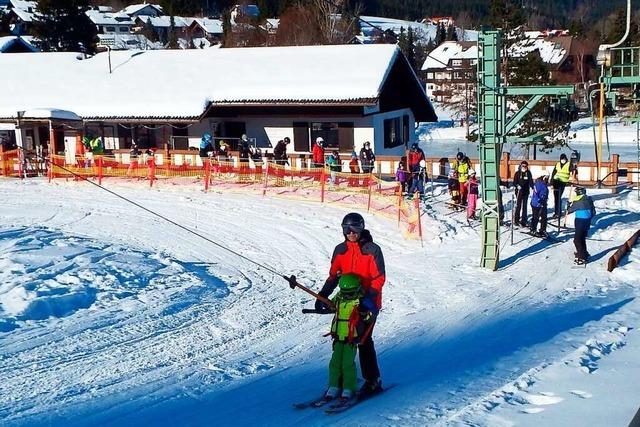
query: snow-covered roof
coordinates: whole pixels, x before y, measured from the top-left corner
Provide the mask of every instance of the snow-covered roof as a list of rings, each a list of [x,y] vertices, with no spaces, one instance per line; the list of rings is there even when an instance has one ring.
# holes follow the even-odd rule
[[[152,26],[158,28],[169,28],[171,25],[171,16],[161,16],[155,17],[142,15],[137,17],[143,22],[147,23],[146,22],[150,21]],[[188,27],[197,19],[192,17],[184,17],[174,16],[174,26],[177,28]]]
[[[572,40],[572,36],[546,37],[535,36],[526,38],[513,44],[509,50],[509,52],[512,56],[521,57],[526,55],[531,52],[538,51],[543,62],[552,65],[560,65],[569,53]]]
[[[469,59],[474,60],[478,58],[478,48],[476,42],[465,42],[447,41],[440,45],[429,54],[421,68],[422,70],[431,69],[443,69],[452,65],[450,61],[455,60]]]
[[[427,39],[432,40],[436,38],[437,27],[431,24],[380,17],[372,16],[361,16],[361,20],[360,23],[362,34],[366,36],[371,36],[378,31],[376,27],[383,31],[390,30],[399,35],[402,27],[405,31],[410,27],[414,30],[420,31]]]
[[[217,19],[203,18],[193,18],[195,22],[203,28],[207,33],[212,34],[223,34],[223,26],[222,21]]]
[[[25,110],[21,112],[21,117],[31,119],[48,119],[69,120],[80,121],[82,120],[78,115],[71,111],[62,110],[54,108],[34,108],[36,109]]]
[[[17,111],[43,107],[57,108],[72,111],[84,118],[199,118],[209,105],[294,104],[309,103],[323,105],[341,103],[360,105],[372,105],[376,103],[388,74],[399,53],[399,49],[392,45],[341,45],[334,46],[277,47],[259,48],[129,51],[111,51],[112,74],[109,74],[107,52],[101,53],[89,59],[79,60],[76,53],[48,53],[7,55],[0,57],[0,81],[4,82],[3,95],[0,99],[0,118],[14,118]],[[329,67],[317,67],[318,63],[332,65]]]
[[[29,42],[31,41],[26,40],[22,37],[18,36],[7,36],[3,37],[0,37],[0,53],[4,53],[6,51],[17,43],[21,44],[25,47],[33,52],[37,52],[39,50]]]
[[[15,9],[11,9],[11,12],[18,16],[23,22],[33,22],[34,20],[34,13],[22,9],[14,8]]]
[[[279,25],[279,19],[271,18],[266,20],[266,24],[270,27],[274,29],[277,29]]]
[[[13,8],[27,11],[32,10],[30,11],[35,12],[37,7],[37,2],[35,1],[17,0],[11,0],[9,3]]]
[[[147,7],[151,7],[155,9],[160,13],[163,13],[163,9],[160,5],[143,3],[141,4],[137,4],[129,5],[120,11],[128,15],[133,15],[141,11],[142,10]]]
[[[96,10],[90,10],[86,11],[87,15],[95,25],[133,25],[133,21],[128,15],[122,14],[118,14],[101,12]]]
[[[152,42],[143,35],[141,34],[117,34],[114,33],[110,34],[98,34],[99,45],[104,46],[108,46],[114,49],[120,50],[151,49],[161,49],[164,47],[162,43],[158,42]]]

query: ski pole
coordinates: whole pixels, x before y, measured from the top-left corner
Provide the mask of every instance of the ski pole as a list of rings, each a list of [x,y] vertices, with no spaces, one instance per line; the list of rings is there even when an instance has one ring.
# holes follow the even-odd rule
[[[327,298],[322,296],[308,288],[298,283],[294,274],[289,277],[283,275],[282,277],[288,282],[291,289],[295,289],[297,287],[319,300],[326,304],[326,305],[332,309],[336,308],[335,307],[332,301]]]

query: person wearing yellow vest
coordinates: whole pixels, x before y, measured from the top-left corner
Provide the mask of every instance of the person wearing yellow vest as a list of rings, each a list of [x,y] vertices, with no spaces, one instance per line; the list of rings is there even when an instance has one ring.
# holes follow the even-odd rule
[[[552,218],[557,218],[561,216],[562,206],[561,199],[564,191],[570,179],[573,172],[571,165],[568,160],[566,154],[560,154],[560,160],[556,164],[551,175],[554,197],[554,214]]]
[[[467,195],[468,193],[466,183],[468,179],[469,173],[470,168],[471,170],[470,159],[461,152],[459,152],[456,157],[456,166],[458,174],[458,178],[460,189],[460,194],[461,204],[465,206],[467,205]]]

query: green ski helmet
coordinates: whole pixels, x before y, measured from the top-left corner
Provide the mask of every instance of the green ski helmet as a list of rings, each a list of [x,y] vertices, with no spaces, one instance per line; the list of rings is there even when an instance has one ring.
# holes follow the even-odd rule
[[[340,277],[338,284],[341,292],[346,293],[357,293],[360,289],[360,280],[357,275],[353,274],[345,274]]]

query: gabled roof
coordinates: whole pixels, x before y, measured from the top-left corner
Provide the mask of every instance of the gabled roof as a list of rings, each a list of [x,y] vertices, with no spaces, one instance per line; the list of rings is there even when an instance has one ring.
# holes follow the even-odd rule
[[[445,69],[452,66],[451,61],[464,59],[475,60],[478,56],[478,48],[476,42],[466,42],[448,41],[441,44],[429,54],[421,68],[422,70],[433,69]]]
[[[538,51],[543,62],[552,67],[557,67],[561,65],[570,53],[573,37],[565,35],[545,37],[541,32],[539,36],[532,32],[531,36],[524,39],[513,44],[509,50],[510,54],[515,57],[522,57],[534,51]]]
[[[28,11],[29,11],[30,8],[32,12],[35,12],[37,7],[37,2],[35,1],[17,0],[10,0],[9,5],[14,8],[17,9]]]
[[[10,13],[11,13],[15,14],[18,18],[24,22],[33,22],[34,20],[34,13],[30,12],[27,11],[22,9],[15,8],[10,10],[9,14]]]
[[[77,54],[69,53],[13,54],[0,57],[0,80],[4,82],[3,95],[0,99],[0,118],[14,118],[17,111],[46,107],[72,111],[85,119],[110,118],[162,119],[169,118],[198,119],[210,106],[283,105],[376,105],[391,70],[399,60],[406,61],[395,45],[341,45],[337,46],[316,46],[189,50],[111,51],[112,74],[109,74],[107,53],[100,53],[89,59],[77,60]],[[430,117],[425,111],[434,112],[427,98],[422,91],[414,104],[423,109],[415,116]],[[422,88],[413,72],[403,71],[404,81],[413,79],[417,88]],[[317,64],[332,64],[328,68]]]
[[[145,23],[150,21],[152,26],[158,28],[169,28],[171,25],[171,17],[166,15],[156,17],[141,15],[136,17],[144,23]],[[190,26],[196,19],[191,17],[184,17],[174,16],[174,26],[177,28],[181,28]]]
[[[195,18],[191,25],[197,25],[201,27],[205,31],[210,34],[223,34],[223,25],[222,21],[217,19],[203,18]]]
[[[21,51],[33,52],[37,52],[39,50],[26,40],[19,36],[7,36],[3,37],[0,37],[0,53],[15,51],[17,46]]]
[[[115,13],[108,13],[102,12],[95,10],[87,10],[86,14],[95,25],[133,25],[134,21],[128,16],[130,15]]]
[[[144,4],[137,4],[129,5],[120,11],[129,15],[133,15],[139,12],[145,8],[147,7],[151,7],[155,9],[160,13],[164,13],[163,9],[160,5],[143,3]]]

